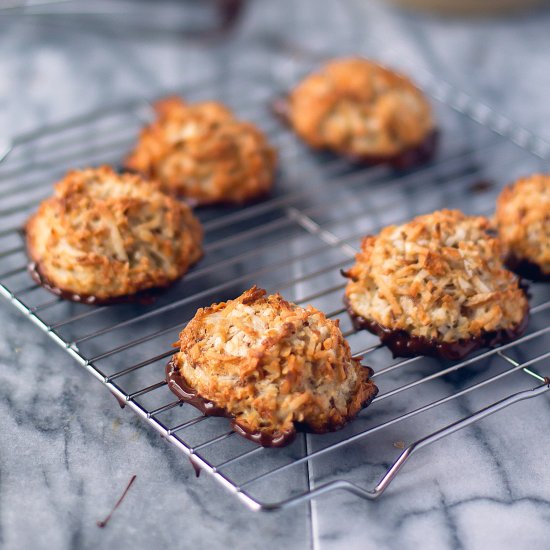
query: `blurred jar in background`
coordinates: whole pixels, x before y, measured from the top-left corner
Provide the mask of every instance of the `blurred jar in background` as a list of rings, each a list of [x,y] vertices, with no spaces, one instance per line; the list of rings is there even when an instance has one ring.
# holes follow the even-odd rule
[[[403,7],[427,11],[431,11],[442,14],[453,15],[485,15],[513,13],[549,4],[547,0],[391,0],[392,3]]]

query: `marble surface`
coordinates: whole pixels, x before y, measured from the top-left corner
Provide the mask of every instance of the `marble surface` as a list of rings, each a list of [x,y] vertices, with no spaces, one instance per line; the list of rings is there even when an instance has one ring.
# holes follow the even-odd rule
[[[547,548],[550,517],[550,479],[546,462],[550,452],[550,403],[548,395],[518,404],[421,452],[411,460],[389,492],[378,502],[367,502],[345,493],[332,493],[310,504],[271,514],[251,513],[204,475],[198,480],[185,460],[127,410],[121,410],[112,396],[7,303],[0,306],[0,549],[199,547],[221,548],[420,548],[428,549]],[[119,33],[120,21],[95,12],[75,21],[60,17],[0,15],[0,137],[8,137],[132,96],[154,96],[166,89],[226,71],[271,66],[284,75],[287,61],[274,48],[320,52],[357,51],[374,56],[390,47],[396,56],[407,56],[550,141],[548,90],[550,83],[550,11],[510,19],[469,21],[405,14],[378,2],[324,0],[322,10],[314,0],[254,1],[227,43],[200,43],[177,34],[177,3],[163,2],[163,9],[151,15],[145,3],[137,3],[134,18],[144,24],[137,29]],[[316,482],[341,476],[370,487],[398,441],[409,442],[422,432],[416,423],[404,424],[389,431],[379,450],[363,446],[336,466],[328,459],[315,462],[311,474]],[[98,529],[95,521],[104,518],[134,473],[137,480],[106,529]],[[440,414],[455,419],[484,404],[473,396],[452,405]],[[487,403],[523,383],[514,375],[510,381],[483,394]],[[462,378],[442,381],[433,397],[450,385],[466,383]],[[95,3],[97,11],[118,8],[119,3],[108,1]],[[373,407],[373,420],[383,419],[384,411]],[[478,372],[468,374],[468,384],[482,379]],[[437,421],[427,419],[424,430],[436,427]],[[527,352],[534,355],[540,343],[534,342]],[[549,323],[546,315],[531,330]],[[505,367],[497,361],[489,366],[496,371]],[[373,465],[366,478],[363,462]],[[396,374],[386,384],[401,382]]]

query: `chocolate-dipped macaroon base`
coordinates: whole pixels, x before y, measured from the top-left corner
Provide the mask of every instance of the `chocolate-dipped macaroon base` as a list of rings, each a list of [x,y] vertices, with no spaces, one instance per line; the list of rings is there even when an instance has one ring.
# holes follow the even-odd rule
[[[166,379],[170,390],[182,401],[193,406],[206,416],[224,417],[231,420],[231,429],[241,436],[264,447],[283,447],[289,445],[295,438],[298,431],[312,433],[321,434],[339,430],[353,419],[349,418],[347,423],[329,427],[324,430],[313,431],[307,424],[295,423],[293,429],[286,431],[281,431],[270,434],[264,432],[248,430],[236,422],[234,417],[223,408],[211,401],[200,396],[186,381],[179,373],[175,364],[171,360],[166,367]],[[367,399],[363,401],[363,408],[368,407],[378,393],[378,389],[373,383]],[[363,366],[369,373],[369,378],[374,373],[370,367]]]
[[[419,144],[394,155],[385,156],[379,155],[354,155],[342,153],[338,153],[329,149],[314,149],[318,151],[329,152],[333,155],[343,157],[353,163],[368,166],[387,165],[397,170],[406,170],[423,165],[431,161],[436,155],[440,139],[440,134],[439,130],[435,129],[427,135],[425,139]],[[288,127],[292,128],[289,117],[289,106],[287,97],[280,97],[271,102],[271,109],[275,116]]]
[[[523,278],[536,282],[550,282],[550,273],[545,273],[538,264],[524,258],[519,258],[511,253],[505,258],[505,263],[508,268]]]
[[[131,294],[105,298],[94,295],[81,294],[62,289],[54,284],[43,274],[39,264],[35,262],[29,262],[27,269],[33,280],[43,288],[54,295],[66,300],[87,305],[103,306],[104,305],[131,304],[149,305],[154,303],[161,294],[175,284],[176,281],[169,281],[164,284]]]
[[[450,360],[461,360],[474,351],[484,347],[491,348],[513,341],[523,335],[527,327],[529,318],[529,311],[526,307],[522,322],[512,329],[502,329],[497,331],[485,332],[478,336],[453,342],[444,342],[412,335],[401,329],[391,329],[357,314],[351,307],[347,299],[344,299],[345,304],[355,330],[367,330],[379,337],[382,343],[390,349],[394,357],[401,357],[430,356]]]

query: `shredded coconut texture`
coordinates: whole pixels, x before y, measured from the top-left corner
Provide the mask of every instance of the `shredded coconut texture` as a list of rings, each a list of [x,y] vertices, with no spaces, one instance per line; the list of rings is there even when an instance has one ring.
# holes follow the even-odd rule
[[[221,202],[240,203],[261,197],[271,190],[276,164],[276,154],[261,131],[251,123],[238,120],[229,109],[217,102],[204,102],[188,104],[175,96],[160,101],[154,106],[158,118],[142,131],[135,149],[126,160],[125,167],[160,181],[165,190],[193,199],[201,204]]]
[[[401,226],[388,226],[376,236],[367,236],[362,243],[361,251],[356,257],[356,263],[345,275],[351,279],[346,288],[346,299],[354,313],[390,329],[402,330],[413,336],[423,337],[436,342],[453,342],[480,336],[489,332],[517,327],[524,319],[528,309],[528,302],[516,276],[502,266],[500,242],[489,231],[489,221],[482,217],[469,217],[457,210],[443,210],[416,218]]]
[[[515,261],[525,260],[537,265],[545,275],[550,275],[550,175],[537,174],[520,179],[512,185],[505,188],[498,199],[495,217],[495,222],[504,245],[506,256],[513,257]]]
[[[48,284],[65,292],[85,297],[93,296],[101,300],[129,295],[148,288],[165,286],[182,276],[201,256],[202,228],[188,206],[162,192],[157,184],[146,181],[134,174],[118,174],[109,167],[69,172],[55,187],[54,196],[42,202],[38,210],[26,224],[28,254]]]
[[[333,60],[319,71],[306,77],[291,93],[289,99],[289,119],[296,132],[312,147],[330,149],[339,153],[355,157],[391,157],[421,144],[434,129],[434,124],[430,106],[423,94],[408,78],[375,63],[361,58]]]
[[[376,386],[369,380],[370,370],[352,358],[349,346],[335,321],[330,320],[321,312],[310,306],[303,308],[286,301],[278,294],[267,296],[265,290],[254,287],[234,300],[216,304],[198,311],[193,319],[180,334],[180,352],[175,355],[173,363],[187,383],[200,396],[223,408],[245,431],[269,435],[294,432],[294,422],[303,423],[312,431],[321,432],[337,429],[350,419],[377,394]]]

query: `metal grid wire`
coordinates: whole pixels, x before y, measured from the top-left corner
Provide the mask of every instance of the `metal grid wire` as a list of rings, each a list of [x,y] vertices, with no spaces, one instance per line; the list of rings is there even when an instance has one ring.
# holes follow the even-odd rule
[[[436,160],[413,171],[396,173],[385,167],[354,166],[331,156],[311,153],[269,113],[268,105],[281,85],[268,77],[238,75],[177,90],[189,99],[216,98],[226,102],[242,116],[257,122],[280,150],[281,168],[274,196],[268,200],[242,208],[204,208],[198,212],[205,229],[205,258],[182,281],[161,295],[155,303],[92,307],[67,302],[46,292],[29,278],[21,226],[40,200],[51,194],[51,184],[68,169],[107,162],[118,165],[151,114],[149,103],[135,100],[21,136],[0,151],[0,292],[148,424],[252,509],[271,510],[299,503],[339,488],[371,500],[381,495],[413,452],[516,402],[548,392],[550,293],[544,285],[532,285],[531,320],[526,336],[493,350],[484,350],[457,364],[424,358],[393,359],[370,333],[355,333],[342,305],[343,281],[338,270],[350,266],[362,235],[439,207],[460,207],[469,213],[490,214],[501,185],[522,174],[547,169],[548,145],[447,85],[426,76],[419,80],[434,102],[444,141]],[[301,434],[292,445],[283,449],[264,449],[233,434],[226,419],[202,416],[197,410],[175,399],[164,381],[164,365],[175,350],[171,344],[198,307],[234,297],[254,284],[279,292],[299,304],[311,303],[339,321],[355,353],[373,367],[380,393],[371,406],[340,432],[319,436]],[[371,489],[350,480],[353,468],[359,468],[361,479],[374,479]],[[395,442],[397,425],[407,434],[407,442]]]

